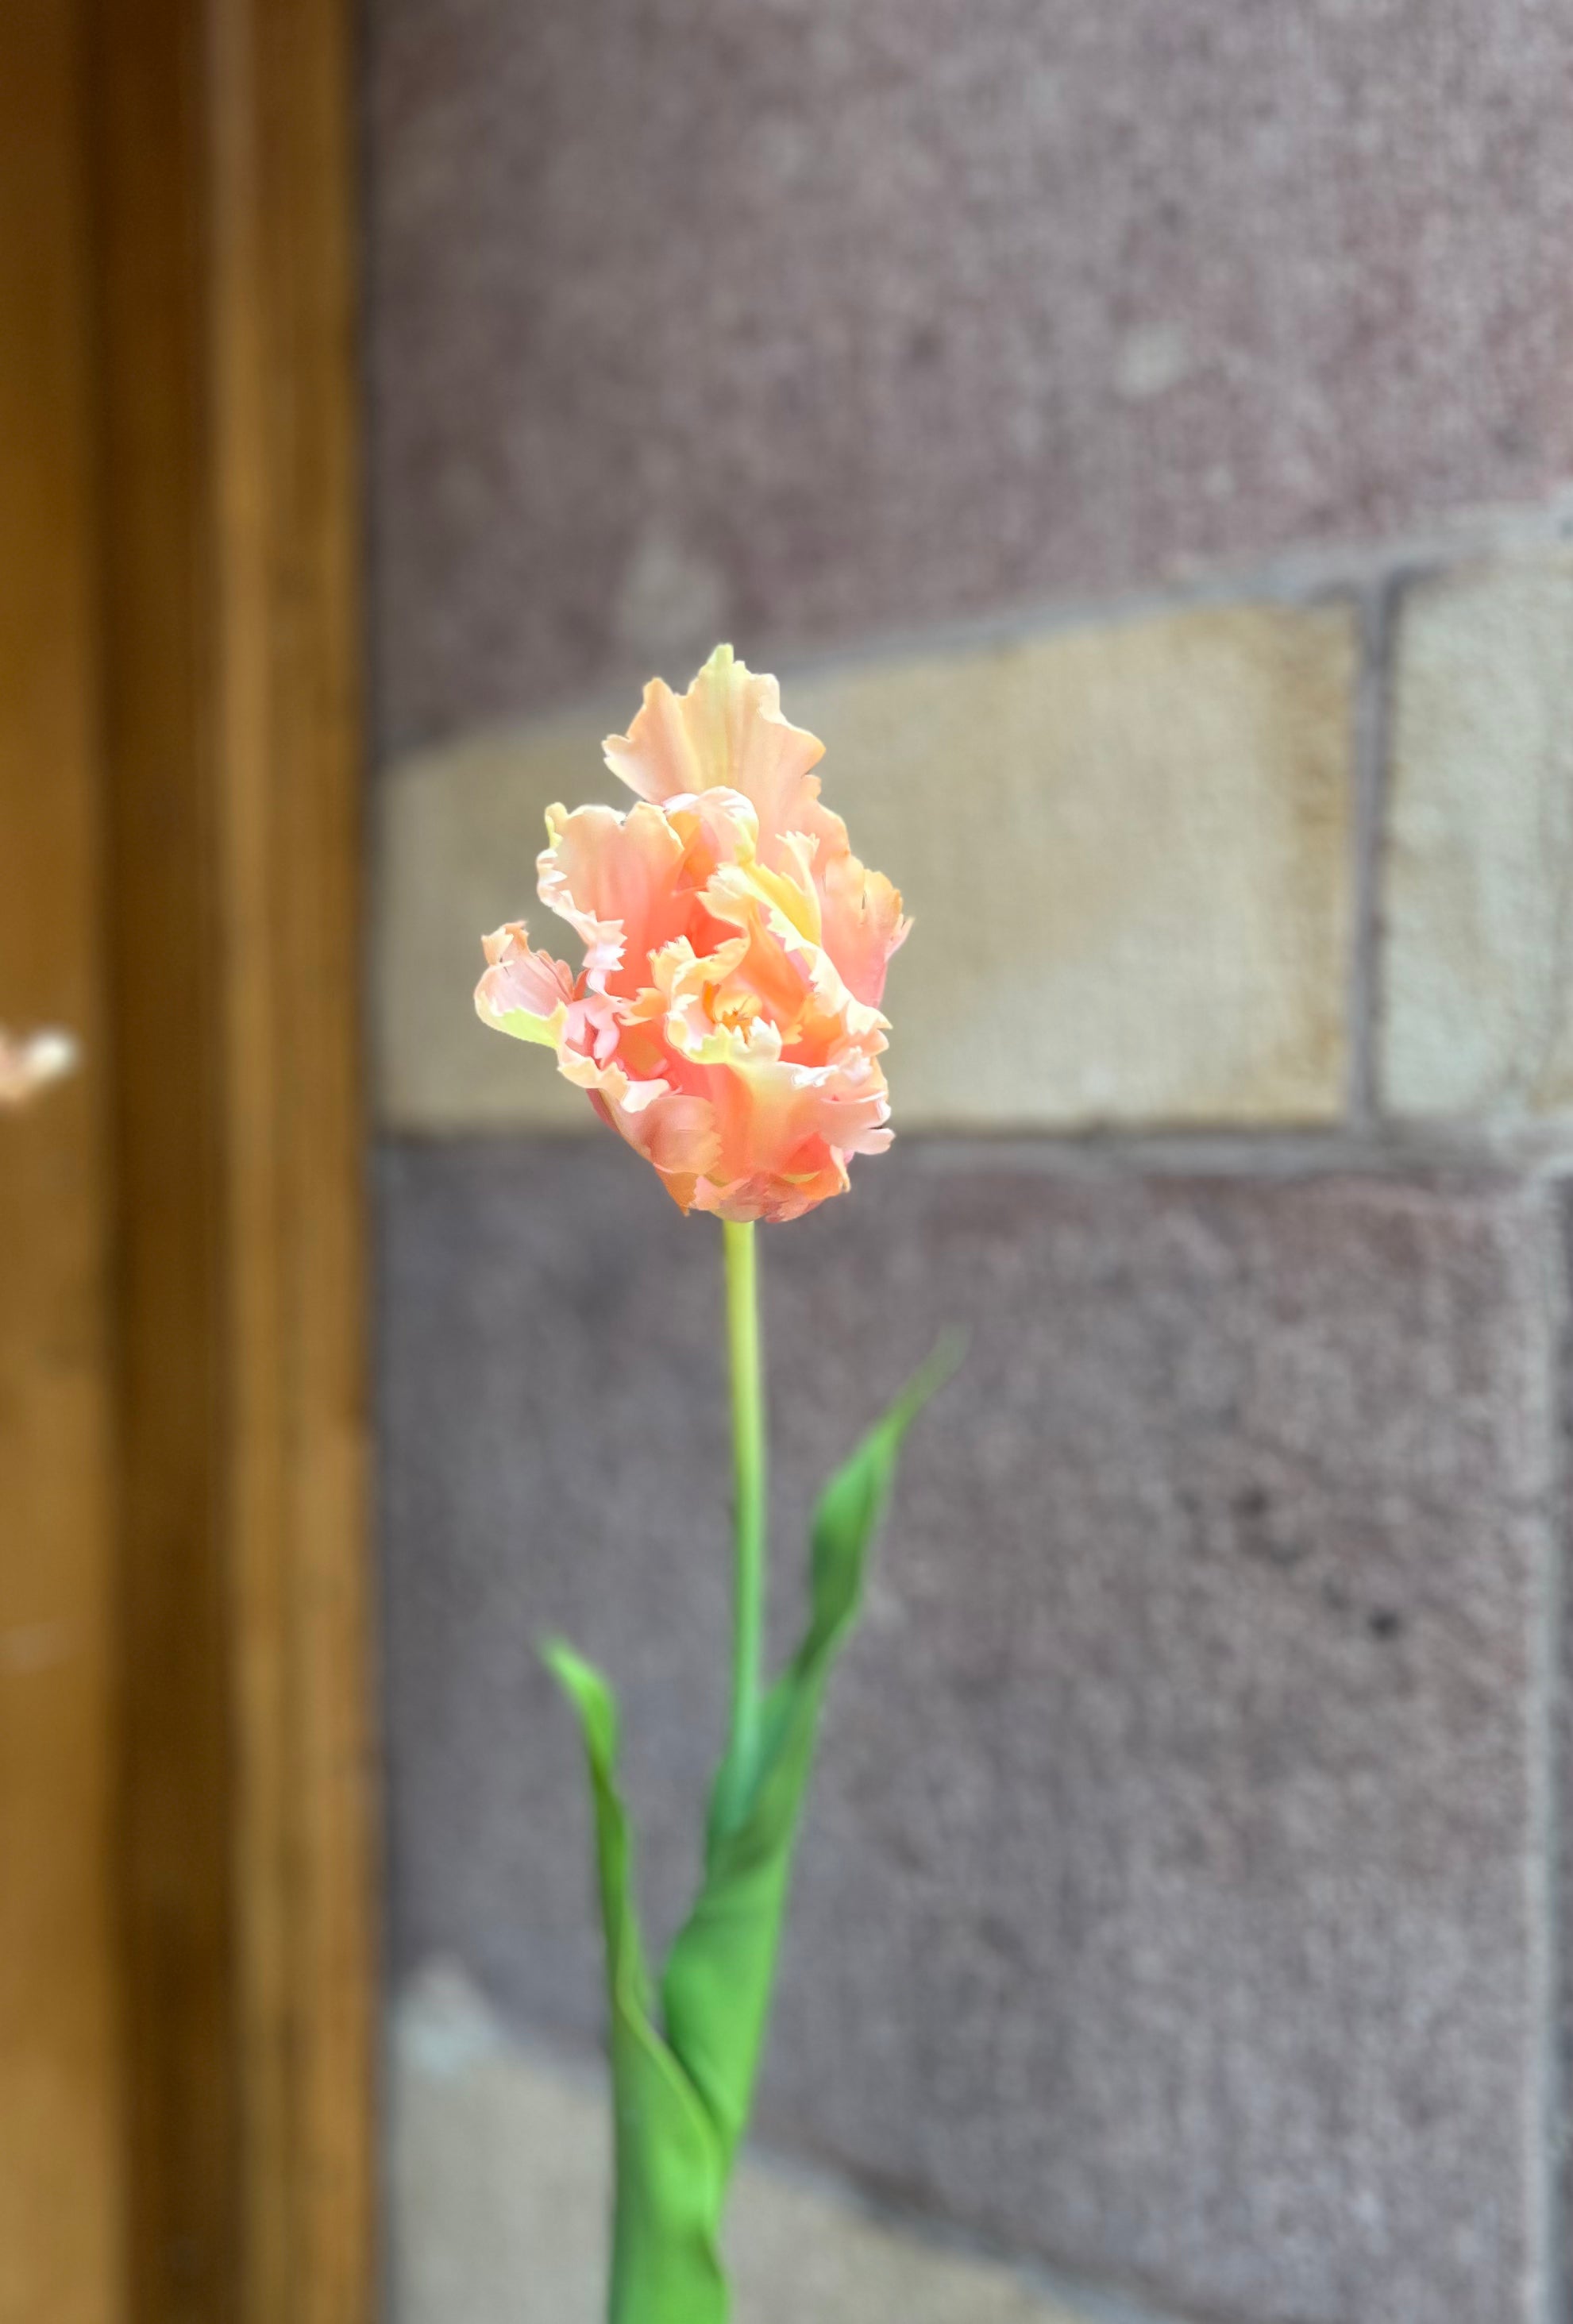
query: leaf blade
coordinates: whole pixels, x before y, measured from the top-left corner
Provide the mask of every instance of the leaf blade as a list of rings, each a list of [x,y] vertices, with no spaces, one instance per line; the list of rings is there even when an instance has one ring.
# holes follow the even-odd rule
[[[746,2126],[767,2027],[797,1827],[812,1766],[821,1708],[831,1668],[860,1610],[869,1552],[888,1503],[902,1442],[919,1412],[957,1367],[961,1346],[946,1340],[832,1477],[817,1503],[812,1527],[809,1619],[800,1646],[764,1702],[758,1760],[740,1797],[727,1761],[718,1774],[701,1893],[668,1957],[661,1987],[667,2038],[708,2110],[720,2143],[724,2184]]]
[[[722,2151],[704,2099],[650,2017],[649,1985],[634,1896],[632,1831],[618,1783],[619,1721],[615,1695],[602,1674],[559,1640],[542,1645],[542,1657],[576,1711],[591,1783],[603,1928],[614,2116],[615,2198],[609,2306],[610,2324],[725,2324],[730,2301],[717,2240],[726,2179]]]

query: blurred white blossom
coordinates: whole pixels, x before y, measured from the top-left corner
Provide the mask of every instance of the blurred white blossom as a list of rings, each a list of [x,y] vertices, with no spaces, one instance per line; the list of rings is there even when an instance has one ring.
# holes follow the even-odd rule
[[[41,1030],[24,1038],[13,1038],[0,1028],[0,1109],[16,1109],[30,1100],[40,1089],[73,1071],[78,1060],[78,1047],[70,1035],[57,1029]]]

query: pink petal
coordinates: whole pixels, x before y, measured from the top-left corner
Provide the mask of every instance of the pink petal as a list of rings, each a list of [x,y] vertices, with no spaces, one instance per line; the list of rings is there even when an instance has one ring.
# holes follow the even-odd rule
[[[600,805],[585,806],[570,813],[556,806],[547,815],[550,844],[537,861],[541,900],[575,928],[586,944],[585,974],[598,989],[637,991],[647,981],[642,969],[649,954],[682,933],[694,904],[677,881],[685,852],[682,837],[659,808],[642,802],[625,816]]]
[[[778,682],[769,675],[753,675],[724,644],[717,648],[681,697],[659,678],[646,687],[642,707],[628,734],[609,736],[603,746],[609,768],[637,794],[652,802],[724,787],[742,793],[758,812],[761,850],[781,832],[804,828],[819,790],[811,770],[823,756],[823,745],[813,734],[792,725],[781,715]]]
[[[554,1044],[574,996],[574,977],[566,964],[529,945],[527,927],[521,923],[510,923],[482,940],[488,965],[477,986],[474,998],[477,1013],[484,1022],[513,1037],[542,1044]]]

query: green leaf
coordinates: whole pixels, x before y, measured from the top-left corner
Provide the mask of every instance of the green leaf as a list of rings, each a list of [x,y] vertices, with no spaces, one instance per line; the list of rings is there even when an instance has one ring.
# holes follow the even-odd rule
[[[726,2185],[722,2149],[704,2098],[649,2018],[649,1988],[633,1890],[631,1831],[618,1786],[619,1725],[616,1700],[603,1676],[562,1643],[551,1642],[542,1654],[578,1713],[592,1785],[603,1924],[615,2123],[615,2202],[609,2305],[610,2324],[725,2324],[730,2301],[716,2239]]]
[[[729,2175],[746,2125],[768,2017],[794,1845],[828,1673],[860,1607],[868,1553],[889,1494],[901,1443],[915,1415],[957,1365],[961,1344],[946,1341],[825,1489],[813,1519],[810,1618],[799,1648],[762,1705],[759,1746],[747,1768],[723,1759],[713,1793],[703,1891],[669,1957],[662,1987],[666,2037],[655,2025],[633,1893],[631,1829],[617,1783],[619,1740],[616,1700],[603,1676],[562,1643],[546,1645],[542,1655],[578,1711],[592,1784],[605,1945],[615,2119],[616,2194],[609,2305],[610,2324],[726,2324],[730,2301],[718,2246]]]
[[[832,1479],[819,1501],[813,1522],[810,1617],[803,1642],[764,1702],[759,1748],[752,1767],[741,1771],[723,1760],[713,1791],[702,1892],[668,1958],[661,1991],[667,2041],[702,2100],[717,2138],[723,2190],[747,2122],[768,2021],[796,1829],[812,1764],[821,1707],[830,1670],[860,1609],[869,1549],[888,1499],[902,1441],[915,1417],[960,1361],[961,1342],[947,1340]]]

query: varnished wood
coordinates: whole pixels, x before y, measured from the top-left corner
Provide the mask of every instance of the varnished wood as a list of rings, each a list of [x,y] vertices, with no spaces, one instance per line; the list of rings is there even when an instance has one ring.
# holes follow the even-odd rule
[[[215,336],[223,621],[219,670],[226,825],[222,841],[232,928],[227,1056],[235,1168],[230,1259],[236,1322],[236,1458],[244,1464],[235,1545],[242,1791],[249,1807],[241,1873],[243,2036],[246,2079],[243,2185],[249,2236],[244,2316],[254,2324],[338,2324],[365,2306],[370,2236],[369,2122],[373,2007],[369,1975],[363,1524],[362,1148],[357,996],[361,976],[358,670],[350,187],[353,94],[347,9],[314,0],[225,0],[215,45]]]
[[[85,1043],[82,1075],[0,1130],[0,2324],[361,2324],[372,2315],[372,2013],[363,1525],[354,445],[348,7],[330,0],[7,0],[0,34],[0,1016],[69,1024]]]
[[[115,1573],[109,1470],[113,1400],[99,771],[94,431],[84,18],[69,0],[8,0],[0,13],[0,1022],[68,1025],[83,1043],[83,1070],[22,1116],[0,1116],[0,2324],[120,2324],[124,2315],[122,2126],[113,1873]]]
[[[211,699],[212,516],[199,202],[205,144],[203,26],[178,0],[153,0],[134,11],[101,0],[97,36],[108,745],[111,763],[122,1292],[121,1508],[124,1557],[124,1853],[133,2316],[150,2324],[225,2324],[236,2316],[242,2246],[238,2196],[240,2084],[235,2060],[235,1899],[230,1860],[235,1814],[226,1464],[228,1414],[223,1250],[226,1211],[218,982],[225,913],[213,863],[217,781]]]
[[[371,2035],[358,991],[359,844],[349,11],[339,0],[98,0],[109,549],[106,598],[125,1264],[124,1312],[128,1766],[126,1837],[135,2316],[150,2324],[352,2324],[371,2315]]]

